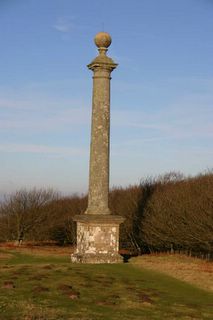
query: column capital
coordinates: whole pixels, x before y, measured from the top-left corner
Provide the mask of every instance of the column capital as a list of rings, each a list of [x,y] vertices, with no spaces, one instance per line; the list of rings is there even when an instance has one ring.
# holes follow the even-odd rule
[[[118,64],[114,62],[111,58],[103,54],[100,54],[89,64],[87,66],[90,70],[94,71],[100,69],[105,70],[109,70],[107,71],[112,72],[118,65]]]

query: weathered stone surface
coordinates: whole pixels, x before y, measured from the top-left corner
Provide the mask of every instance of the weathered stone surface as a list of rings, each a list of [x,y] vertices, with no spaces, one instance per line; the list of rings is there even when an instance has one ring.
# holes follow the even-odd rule
[[[119,225],[123,220],[119,219],[115,219],[113,222],[113,217],[120,218],[122,217],[112,216],[112,220],[108,219],[101,219],[102,215],[101,214],[97,220],[92,217],[89,219],[77,219],[77,248],[75,253],[71,256],[72,262],[97,263],[115,263],[122,262],[122,257],[118,254],[119,246]]]
[[[110,134],[110,86],[111,72],[118,66],[111,58],[106,55],[107,49],[111,43],[111,38],[108,33],[102,32],[95,36],[95,43],[99,49],[99,54],[87,67],[93,71],[93,90],[92,113],[91,143],[90,148],[89,190],[88,195],[88,207],[85,214],[74,217],[74,219],[77,223],[77,247],[76,251],[71,257],[72,262],[93,263],[115,263],[120,262],[123,260],[118,253],[119,247],[119,226],[124,220],[122,217],[111,215],[108,205],[109,185],[109,156]]]
[[[82,254],[74,253],[76,254],[72,254],[71,259],[73,263],[98,264],[104,264],[108,263],[110,264],[117,263],[121,263],[123,262],[123,258],[117,253],[117,254],[96,254]]]
[[[88,203],[88,208],[86,212],[88,214],[110,214],[108,206],[109,182],[109,145],[110,113],[110,98],[109,94],[110,88],[110,70],[104,70],[99,66],[94,70],[93,87],[93,100],[92,123],[91,137],[90,156],[89,186]]]
[[[80,214],[82,215],[77,215],[73,217],[73,220],[77,222],[88,223],[96,223],[100,224],[101,223],[114,224],[118,224],[118,225],[123,222],[124,222],[125,219],[121,216],[115,215],[109,214],[111,215],[101,215],[103,214],[96,215],[92,215]]]
[[[100,32],[95,36],[94,41],[95,43],[98,48],[102,47],[104,48],[108,48],[110,45],[112,41],[111,37],[108,33],[104,32]]]

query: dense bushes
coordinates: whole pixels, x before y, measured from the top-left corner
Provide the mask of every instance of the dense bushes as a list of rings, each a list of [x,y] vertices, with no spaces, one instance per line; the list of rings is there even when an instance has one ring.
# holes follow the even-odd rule
[[[146,208],[146,213],[141,224],[141,232],[145,242],[147,243],[151,250],[159,250],[172,248],[175,249],[186,250],[194,252],[213,252],[213,174],[206,174],[194,178],[184,179],[180,181],[162,182],[157,184],[155,191]]]
[[[113,214],[122,215],[126,220],[121,226],[121,247],[136,250],[140,252],[147,252],[171,250],[186,250],[193,253],[200,252],[213,254],[213,173],[209,172],[198,176],[185,178],[182,174],[171,173],[155,178],[151,178],[141,181],[140,185],[136,185],[125,188],[114,188],[110,193],[109,205]],[[15,193],[2,202],[0,208],[0,241],[14,240],[18,241],[27,240],[36,241],[53,240],[61,244],[75,244],[76,234],[75,224],[72,220],[73,215],[84,213],[87,205],[87,198],[75,195],[63,198],[51,190],[34,190],[30,191],[22,190]]]
[[[1,203],[0,210],[0,241],[9,241],[13,240],[20,243],[22,240],[35,241],[40,241],[53,240],[61,244],[71,243],[72,245],[75,241],[75,225],[72,219],[74,215],[82,213],[86,207],[86,197],[73,196],[69,198],[63,198],[51,190],[38,190],[34,189],[29,191],[25,190],[21,190],[8,197]]]

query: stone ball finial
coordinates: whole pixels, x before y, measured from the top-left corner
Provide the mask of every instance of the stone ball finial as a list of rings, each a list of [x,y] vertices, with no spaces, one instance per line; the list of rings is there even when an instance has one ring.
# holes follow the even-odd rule
[[[95,43],[98,48],[108,48],[110,45],[112,41],[111,36],[110,37],[109,33],[105,32],[100,32],[95,36],[94,41]]]

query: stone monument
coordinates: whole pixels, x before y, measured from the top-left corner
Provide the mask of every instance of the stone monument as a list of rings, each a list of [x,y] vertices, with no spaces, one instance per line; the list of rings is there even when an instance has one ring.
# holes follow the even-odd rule
[[[106,55],[107,50],[111,43],[111,38],[109,34],[105,32],[100,32],[95,37],[94,42],[98,48],[99,54],[87,67],[93,71],[93,89],[92,112],[92,123],[91,134],[90,157],[89,182],[88,203],[88,207],[85,213],[74,217],[74,219],[77,223],[77,247],[75,253],[71,255],[71,262],[90,263],[115,263],[122,262],[122,257],[118,254],[119,246],[119,225],[124,221],[123,217],[111,214],[108,204],[109,188],[109,156],[110,134],[110,86],[111,72],[118,66],[111,58]]]

